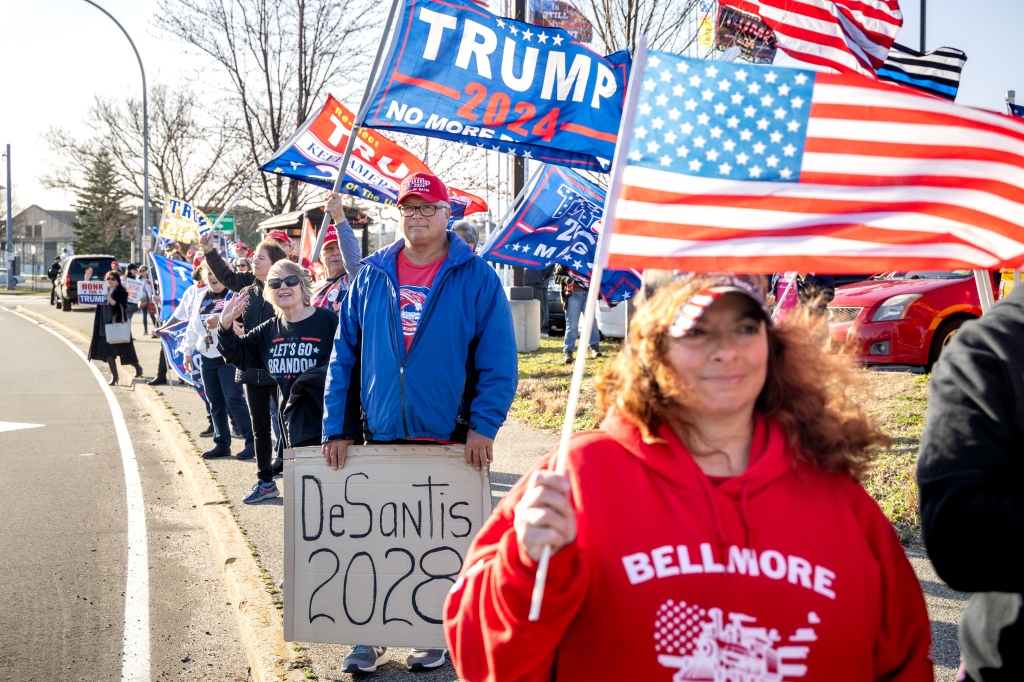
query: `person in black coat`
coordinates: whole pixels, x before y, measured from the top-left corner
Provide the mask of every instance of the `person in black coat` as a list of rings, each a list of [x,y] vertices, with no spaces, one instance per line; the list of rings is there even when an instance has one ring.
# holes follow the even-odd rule
[[[944,349],[931,375],[929,404],[919,450],[917,473],[923,536],[928,554],[939,576],[953,589],[973,593],[963,614],[958,633],[963,666],[959,680],[986,682],[1024,679],[1024,572],[1021,568],[1018,542],[1024,534],[1024,287],[1018,287],[977,320],[967,321]]]
[[[54,258],[54,260],[47,272],[47,275],[50,280],[52,285],[51,292],[50,304],[54,306],[56,294],[56,281],[61,267],[60,256]]]
[[[108,385],[117,385],[119,378],[115,359],[120,358],[121,364],[133,366],[136,371],[135,378],[143,377],[143,371],[137,356],[133,340],[120,344],[111,344],[106,341],[105,324],[128,321],[127,312],[128,293],[121,283],[121,275],[113,270],[103,276],[108,285],[107,305],[96,305],[93,333],[88,355],[89,360],[107,361],[112,377]],[[84,274],[85,281],[91,279],[93,270],[89,267]]]
[[[271,266],[278,261],[288,258],[285,252],[275,240],[264,240],[255,248],[251,272],[235,272],[216,250],[211,238],[200,239],[200,246],[204,249],[207,265],[217,279],[229,289],[245,294],[246,304],[236,323],[235,332],[240,336],[276,316],[273,306],[264,299],[264,283]],[[258,472],[257,487],[261,484],[268,486],[273,482],[274,475],[283,472],[282,457],[272,458],[271,428],[277,432],[280,445],[280,425],[278,420],[277,397],[277,381],[263,368],[236,369],[236,381],[242,384],[248,407],[253,430]],[[266,498],[246,498],[246,502],[258,501]]]

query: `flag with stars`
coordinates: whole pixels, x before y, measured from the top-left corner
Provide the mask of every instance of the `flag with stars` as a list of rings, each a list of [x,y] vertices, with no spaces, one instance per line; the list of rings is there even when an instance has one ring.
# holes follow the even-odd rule
[[[698,271],[778,272],[791,270],[840,273],[916,270],[986,269],[1019,266],[1024,260],[1024,122],[1001,114],[972,109],[853,74],[828,74],[787,68],[702,61],[652,50],[632,80],[637,86],[635,110],[627,111],[625,163],[618,156],[608,211],[612,231],[605,243],[611,267],[646,267]]]
[[[623,107],[630,57],[624,50],[604,57],[584,46],[563,29],[526,23],[493,15],[468,0],[406,0],[390,44],[389,55],[360,114],[360,123],[371,127],[451,140],[547,163],[607,172],[610,168]]]
[[[305,122],[259,170],[278,174],[329,189],[333,187],[350,133],[354,116],[351,111],[329,94],[323,106]],[[396,204],[401,181],[409,174],[417,172],[433,173],[426,165],[411,152],[374,130],[360,129],[350,157],[348,170],[340,191],[369,201],[392,206]],[[458,208],[462,216],[487,210],[487,204],[477,196],[450,187],[453,198],[458,197]]]
[[[547,165],[534,174],[528,185],[524,202],[492,234],[481,250],[481,256],[488,261],[539,270],[553,264],[560,264],[586,278],[592,276],[605,196],[605,191],[571,170]],[[620,301],[632,298],[640,287],[640,271],[628,270],[603,270],[601,294],[608,301]]]

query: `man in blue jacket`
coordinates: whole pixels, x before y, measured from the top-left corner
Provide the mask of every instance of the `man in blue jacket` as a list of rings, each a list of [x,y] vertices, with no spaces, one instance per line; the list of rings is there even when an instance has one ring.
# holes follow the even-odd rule
[[[323,452],[329,466],[343,467],[348,446],[360,440],[369,443],[406,443],[410,442],[465,443],[466,461],[479,469],[492,461],[494,438],[505,420],[517,387],[518,361],[510,307],[497,274],[458,236],[445,230],[450,218],[447,187],[436,176],[416,172],[402,181],[398,201],[404,238],[366,258],[343,303],[326,384],[323,425]],[[343,665],[343,672],[372,672],[389,658],[385,647],[356,646]],[[443,665],[445,650],[414,651],[409,660],[410,669],[417,670]]]

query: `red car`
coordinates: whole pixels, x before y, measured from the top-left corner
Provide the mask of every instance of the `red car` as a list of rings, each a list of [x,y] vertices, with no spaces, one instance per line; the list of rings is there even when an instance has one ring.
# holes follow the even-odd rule
[[[867,364],[897,364],[922,366],[929,370],[941,351],[964,322],[982,316],[976,283],[972,271],[915,271],[883,274],[866,281],[837,288],[834,299],[829,303],[829,323],[832,346],[855,361]],[[998,296],[998,272],[992,272],[994,295]]]

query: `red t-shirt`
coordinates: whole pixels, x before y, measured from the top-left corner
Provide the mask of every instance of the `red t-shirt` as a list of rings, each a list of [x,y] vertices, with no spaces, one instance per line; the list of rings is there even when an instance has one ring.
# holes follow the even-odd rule
[[[406,258],[404,250],[399,252],[397,260],[397,271],[399,287],[399,304],[401,315],[402,327],[407,354],[417,329],[427,296],[444,261],[446,256],[424,265],[415,265]]]

